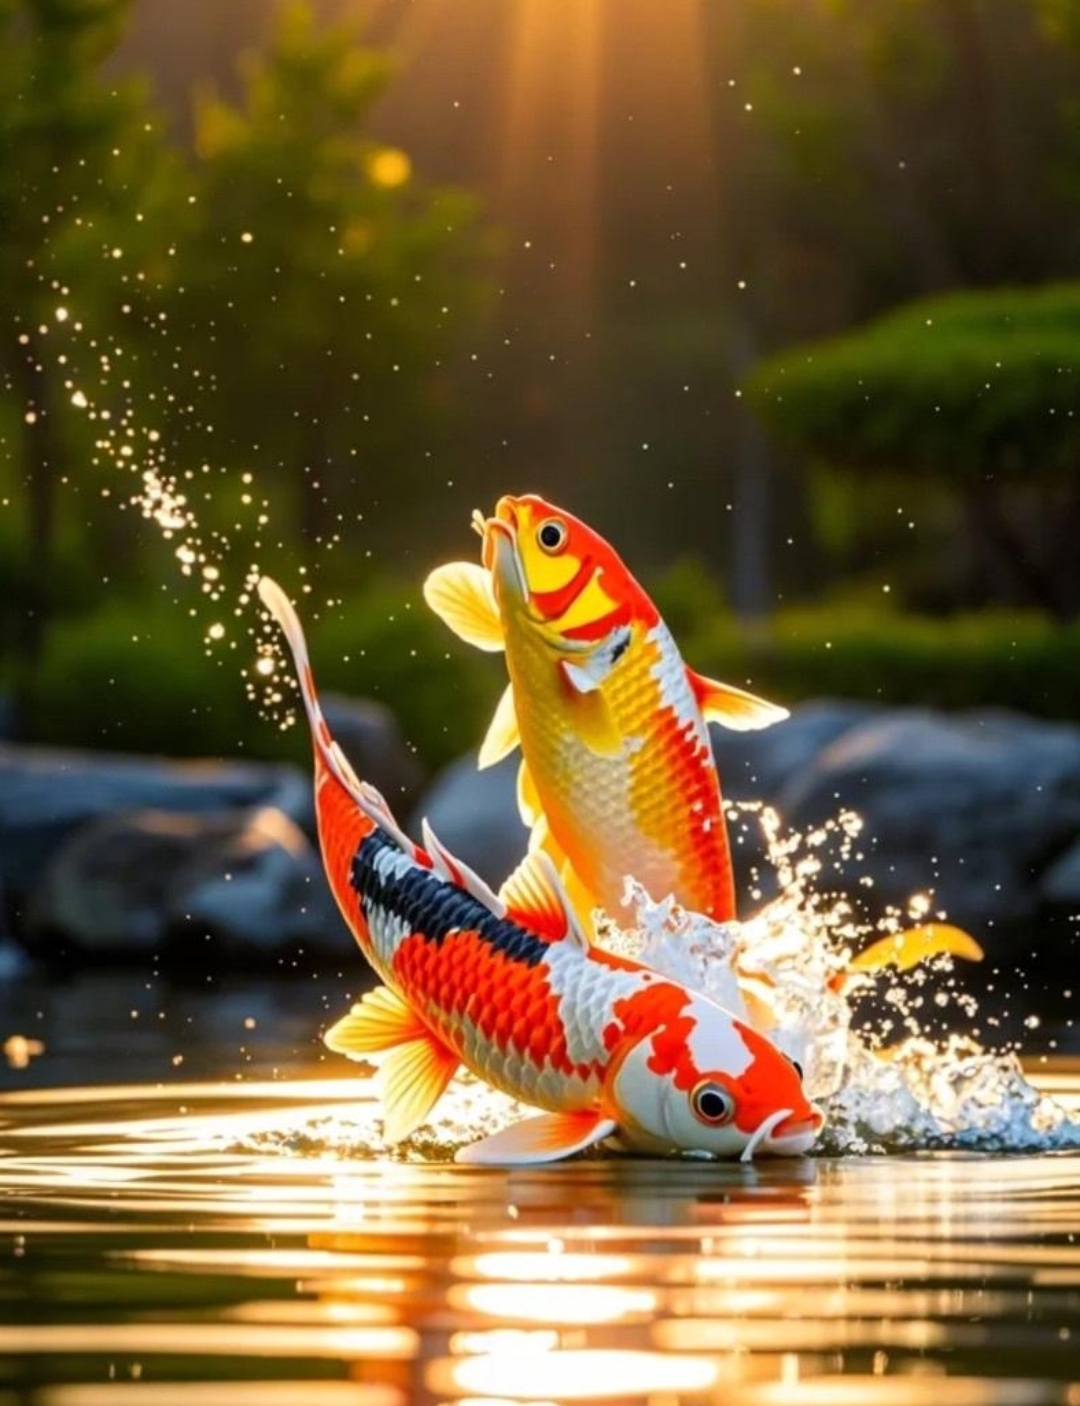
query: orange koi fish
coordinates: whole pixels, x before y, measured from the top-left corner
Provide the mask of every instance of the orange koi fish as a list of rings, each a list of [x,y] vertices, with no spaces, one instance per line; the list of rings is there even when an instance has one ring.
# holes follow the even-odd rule
[[[823,1118],[805,1097],[798,1068],[769,1041],[709,1000],[647,968],[588,945],[547,856],[533,852],[497,894],[442,846],[425,823],[423,848],[402,834],[379,793],[358,779],[333,740],[319,706],[300,622],[280,587],[264,576],[259,596],[287,635],[314,741],[316,810],[323,861],[337,904],[383,985],[365,996],[325,1037],[331,1048],[351,1056],[381,1061],[386,1136],[397,1142],[423,1123],[460,1066],[509,1095],[545,1110],[459,1151],[459,1162],[500,1165],[551,1161],[611,1137],[626,1150],[651,1153],[691,1151],[750,1159],[756,1152],[797,1156],[812,1145]]]
[[[474,514],[473,525],[483,538],[482,565],[455,562],[436,569],[424,583],[425,600],[457,635],[484,650],[505,650],[510,680],[481,747],[479,765],[490,766],[520,745],[519,807],[533,838],[560,866],[560,877],[582,915],[599,906],[617,917],[624,910],[624,878],[632,874],[656,901],[672,894],[681,905],[721,922],[736,916],[732,867],[719,783],[706,723],[711,720],[737,730],[758,729],[787,717],[787,710],[696,673],[685,664],[657,609],[611,546],[581,521],[535,495],[500,498],[492,518]]]

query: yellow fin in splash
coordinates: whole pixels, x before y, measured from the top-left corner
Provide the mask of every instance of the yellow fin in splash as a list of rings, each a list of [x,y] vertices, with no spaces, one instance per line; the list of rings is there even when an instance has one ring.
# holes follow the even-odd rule
[[[947,954],[971,961],[982,960],[984,953],[977,941],[962,929],[946,923],[927,923],[880,939],[856,955],[850,962],[847,970],[851,973],[866,973],[893,966],[900,970],[907,970],[935,956]]]

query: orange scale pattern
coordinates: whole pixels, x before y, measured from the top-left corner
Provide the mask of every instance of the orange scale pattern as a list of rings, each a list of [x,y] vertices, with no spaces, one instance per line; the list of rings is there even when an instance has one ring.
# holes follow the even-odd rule
[[[529,965],[509,958],[474,931],[461,930],[435,943],[418,933],[404,938],[393,958],[395,983],[453,1049],[463,1049],[466,1025],[472,1026],[491,1048],[491,1066],[483,1072],[497,1083],[501,1064],[528,1061],[540,1070],[547,1065],[569,1076],[577,1072],[569,1057],[564,1031],[543,965]]]

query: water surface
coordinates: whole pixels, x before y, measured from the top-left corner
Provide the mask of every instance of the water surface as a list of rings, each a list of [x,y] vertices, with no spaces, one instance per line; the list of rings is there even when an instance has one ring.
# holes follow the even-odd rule
[[[602,1158],[513,1173],[460,1168],[439,1160],[449,1149],[419,1145],[399,1160],[365,1155],[361,1131],[374,1111],[364,1080],[320,1059],[304,1017],[224,997],[229,1036],[174,1065],[168,1052],[191,1023],[179,1009],[157,1021],[152,997],[134,1020],[123,1079],[116,1050],[95,1067],[85,1039],[79,1046],[83,1080],[72,1081],[72,1053],[60,1057],[64,1086],[47,1088],[48,1050],[26,1070],[9,1070],[0,1109],[0,1406],[256,1406],[364,1406],[368,1403],[577,1401],[857,1406],[1080,1403],[1080,1155],[978,1156],[949,1153],[728,1165]],[[1080,1066],[1061,1061],[1033,1065],[1038,1082],[1080,1111]]]

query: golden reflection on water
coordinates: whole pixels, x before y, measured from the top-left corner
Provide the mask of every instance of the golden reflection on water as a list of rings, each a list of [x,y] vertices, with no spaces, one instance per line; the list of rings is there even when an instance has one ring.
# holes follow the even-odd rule
[[[349,1153],[344,1129],[367,1116],[353,1080],[304,1084],[65,1090],[0,1098],[0,1406],[382,1406],[604,1401],[666,1406],[702,1402],[739,1406],[1080,1406],[1080,1156],[916,1156],[727,1166],[609,1159],[503,1173],[396,1161]],[[1049,1071],[1066,1098],[1080,1101],[1080,1077]]]

